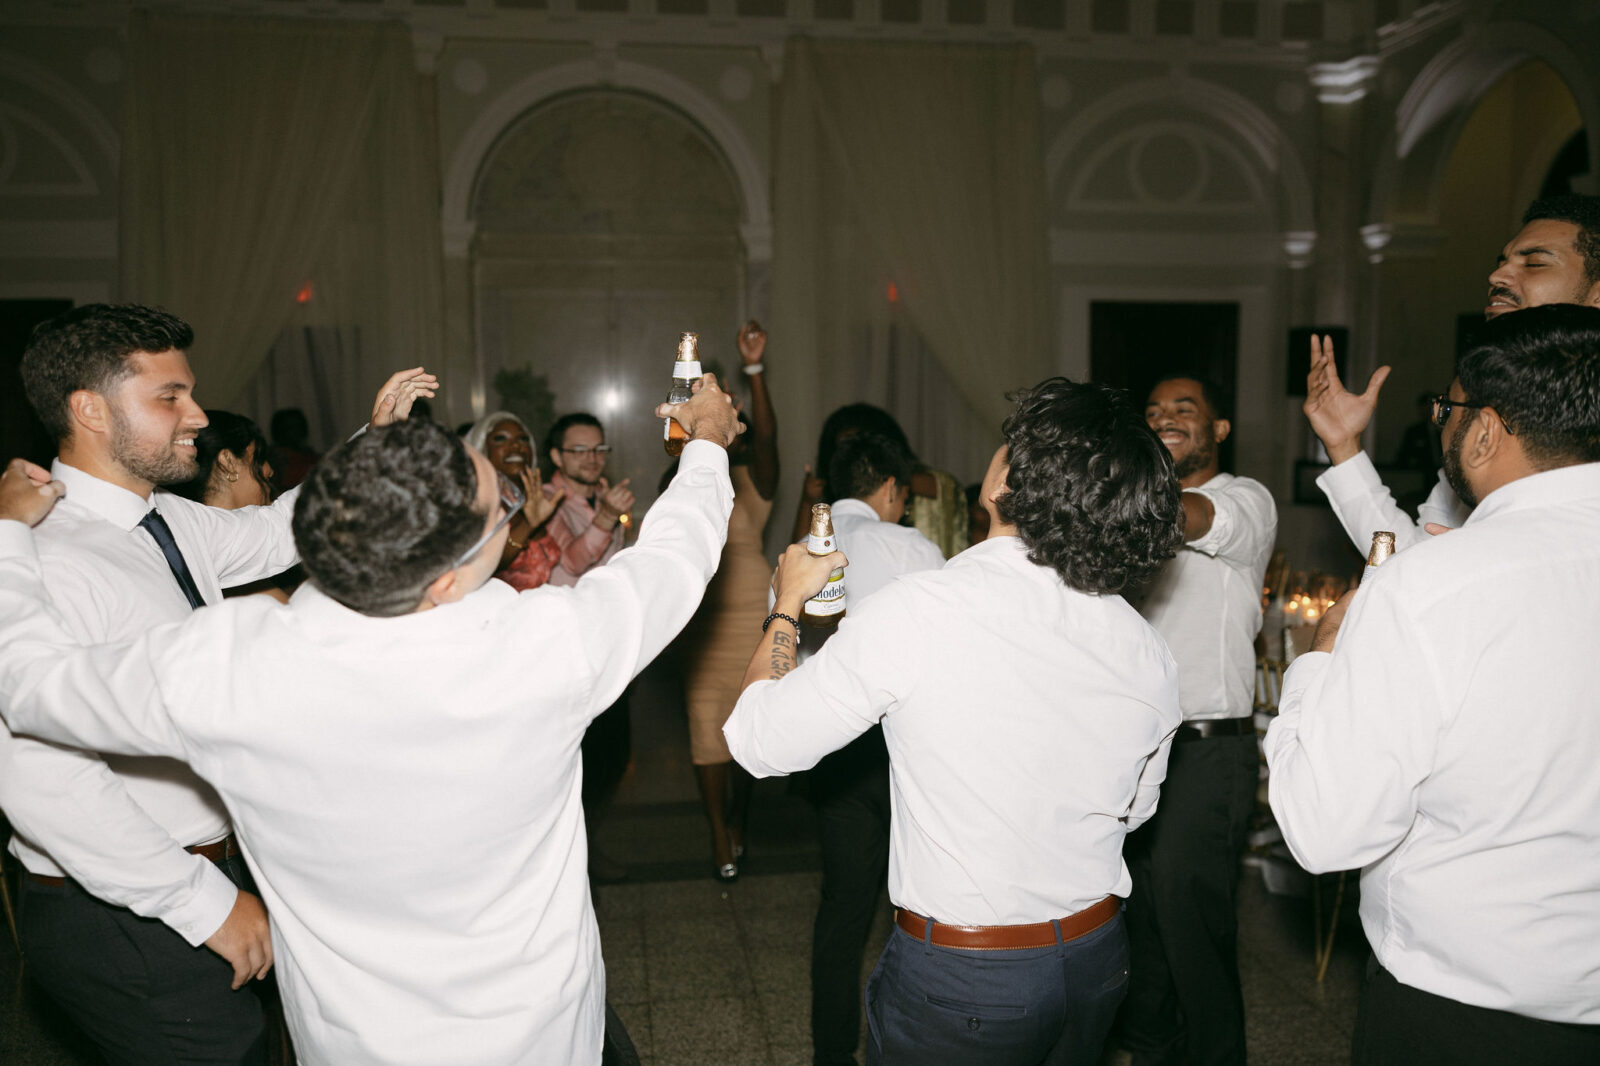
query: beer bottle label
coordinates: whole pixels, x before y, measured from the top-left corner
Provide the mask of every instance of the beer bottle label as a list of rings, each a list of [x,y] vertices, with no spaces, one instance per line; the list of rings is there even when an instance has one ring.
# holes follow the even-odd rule
[[[806,602],[805,613],[815,616],[824,617],[840,613],[845,607],[845,586],[842,569],[836,569],[831,575],[826,585],[816,596]]]

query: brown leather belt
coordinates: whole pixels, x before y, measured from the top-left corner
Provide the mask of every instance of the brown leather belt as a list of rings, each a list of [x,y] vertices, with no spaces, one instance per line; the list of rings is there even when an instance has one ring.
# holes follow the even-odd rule
[[[203,857],[214,863],[219,864],[240,854],[236,837],[231,832],[222,839],[211,843],[191,846],[184,849],[188,852]],[[59,876],[40,874],[29,871],[27,875],[29,880],[37,884],[52,887],[59,887],[65,885],[68,879]]]
[[[1180,725],[1174,737],[1174,741],[1191,741],[1216,737],[1254,736],[1255,732],[1253,714],[1242,717],[1186,721]]]
[[[984,926],[957,926],[934,922],[907,910],[896,908],[895,923],[909,935],[937,946],[973,950],[1013,950],[1054,946],[1057,942],[1057,925],[1062,943],[1077,939],[1103,926],[1119,913],[1121,898],[1109,896],[1090,907],[1059,920],[1020,925]]]

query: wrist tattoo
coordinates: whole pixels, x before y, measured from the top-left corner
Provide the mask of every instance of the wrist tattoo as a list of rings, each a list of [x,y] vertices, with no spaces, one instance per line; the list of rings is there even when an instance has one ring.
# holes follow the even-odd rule
[[[773,642],[769,658],[769,680],[779,680],[794,668],[795,663],[793,650],[797,640],[782,629],[772,631]]]

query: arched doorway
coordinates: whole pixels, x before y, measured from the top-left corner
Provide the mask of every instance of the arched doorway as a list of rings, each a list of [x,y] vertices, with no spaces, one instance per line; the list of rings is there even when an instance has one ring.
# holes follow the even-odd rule
[[[745,254],[740,232],[741,199],[728,163],[709,136],[683,113],[648,95],[616,90],[581,90],[542,102],[507,127],[479,169],[470,204],[476,231],[472,258],[477,340],[490,409],[504,402],[493,383],[506,372],[544,378],[551,414],[586,409],[602,419],[612,446],[611,478],[631,477],[640,514],[655,497],[657,480],[666,463],[649,410],[664,397],[678,332],[699,331],[703,361],[733,368],[733,337],[744,308]]]
[[[1439,392],[1449,384],[1460,339],[1482,316],[1488,276],[1501,249],[1516,231],[1530,202],[1554,185],[1571,192],[1571,179],[1586,160],[1574,161],[1574,143],[1588,147],[1578,95],[1562,74],[1542,60],[1523,57],[1518,63],[1502,63],[1496,79],[1475,85],[1476,95],[1461,96],[1453,108],[1432,107],[1439,113],[1433,128],[1410,137],[1409,153],[1380,178],[1378,190],[1394,233],[1376,270],[1379,350],[1375,362],[1395,367],[1384,389],[1377,418],[1376,459],[1393,459],[1408,425],[1416,420],[1415,399],[1423,392]],[[1434,95],[1452,91],[1448,78],[1440,77]],[[1430,105],[1422,96],[1403,115]],[[1458,61],[1471,67],[1472,56]]]

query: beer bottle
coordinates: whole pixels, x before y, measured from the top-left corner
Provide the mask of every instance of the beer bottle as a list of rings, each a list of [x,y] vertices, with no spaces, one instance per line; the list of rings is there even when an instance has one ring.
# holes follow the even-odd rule
[[[804,603],[801,620],[814,629],[833,629],[846,615],[846,593],[842,568],[836,568],[831,574],[827,583],[819,593]],[[807,551],[814,556],[824,556],[833,553],[838,547],[831,520],[831,509],[827,503],[818,503],[812,507],[812,525],[807,541]]]
[[[1378,566],[1395,553],[1395,533],[1387,531],[1375,531],[1361,580],[1364,582]]]
[[[697,352],[697,332],[684,332],[680,334],[671,387],[666,402],[670,404],[679,404],[688,401],[692,395],[692,385],[702,374]],[[664,449],[669,456],[676,457],[680,455],[688,438],[688,434],[680,423],[669,416],[664,419]]]

